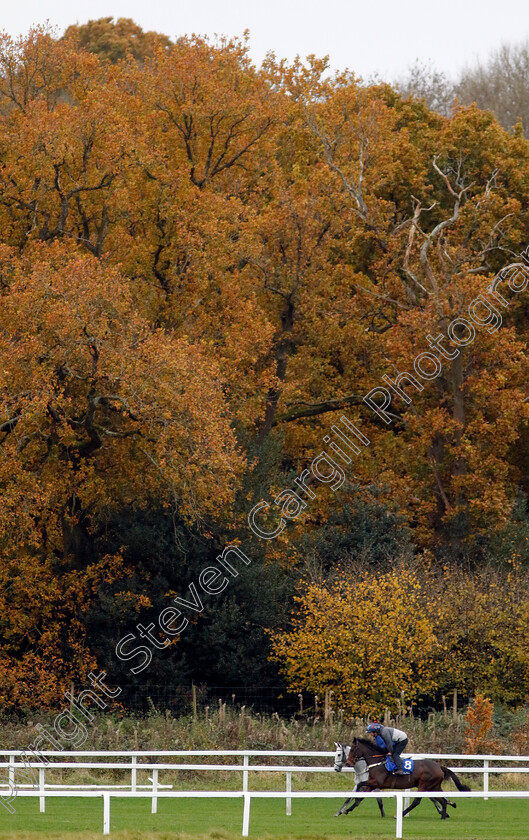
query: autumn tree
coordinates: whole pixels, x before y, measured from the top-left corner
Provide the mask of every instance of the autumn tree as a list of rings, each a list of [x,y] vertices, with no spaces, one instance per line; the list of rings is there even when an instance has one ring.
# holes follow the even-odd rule
[[[471,109],[444,120],[417,101],[404,101],[387,85],[363,87],[346,73],[332,81],[324,79],[325,61],[288,66],[269,60],[261,74],[250,63],[245,42],[227,41],[213,45],[202,39],[181,39],[169,52],[158,48],[141,68],[132,60],[112,69],[71,45],[37,33],[20,45],[5,46],[11,84],[5,88],[3,217],[8,243],[24,249],[29,241],[65,239],[120,267],[138,288],[144,316],[178,334],[215,344],[229,409],[244,440],[264,458],[266,439],[282,441],[284,466],[306,460],[342,408],[354,407],[374,446],[364,455],[357,478],[363,486],[384,485],[407,518],[417,520],[419,542],[445,544],[458,550],[475,528],[501,527],[513,501],[518,479],[515,465],[501,473],[524,429],[526,406],[522,388],[525,333],[519,316],[509,313],[514,333],[479,337],[409,409],[395,402],[399,425],[396,435],[367,413],[361,398],[373,385],[411,361],[428,331],[441,331],[522,242],[527,221],[523,201],[528,169],[527,149],[521,138],[509,138],[490,117]],[[502,418],[501,450],[491,453],[490,424]],[[24,88],[29,69],[35,66],[34,78],[49,79],[48,86]],[[493,360],[484,389],[473,371],[486,366]],[[491,387],[493,411],[483,402]],[[493,474],[494,492],[482,493]],[[40,36],[47,48],[34,51]]]
[[[341,572],[329,574],[322,580],[302,581],[289,628],[272,633],[272,651],[291,690],[321,694],[327,689],[333,691],[337,707],[343,707],[353,714],[380,714],[384,707],[397,709],[401,690],[411,702],[425,698],[437,699],[457,688],[462,697],[486,692],[496,701],[516,704],[523,703],[529,689],[529,658],[527,654],[529,637],[529,591],[526,574],[514,564],[509,572],[500,571],[489,565],[478,573],[446,567],[442,572],[424,556],[420,562],[393,564],[388,572],[358,571],[359,566],[342,562]],[[480,713],[472,725],[472,737],[483,737],[481,731],[474,733]]]
[[[34,30],[27,39],[14,43],[5,37],[3,48],[4,84],[0,84],[0,107],[3,112],[0,152],[2,158],[0,212],[4,242],[21,250],[31,241],[51,242],[60,239],[66,239],[98,257],[104,253],[106,236],[124,216],[119,201],[127,170],[129,139],[118,109],[119,93],[106,68],[102,67],[95,56],[76,52],[69,43],[53,40],[48,32]]]
[[[197,521],[206,513],[229,503],[242,463],[218,383],[216,362],[207,346],[177,338],[151,326],[138,313],[131,284],[114,269],[105,268],[94,259],[58,245],[38,245],[19,258],[4,249],[3,291],[0,323],[2,455],[0,477],[3,501],[0,517],[5,628],[3,652],[6,679],[19,695],[24,691],[26,673],[36,680],[36,670],[29,665],[41,657],[42,682],[76,672],[89,655],[83,644],[81,615],[96,584],[122,570],[119,556],[91,564],[90,536],[109,512],[127,506],[144,506],[154,499],[175,506],[183,517]]]
[[[474,698],[473,702],[469,707],[465,716],[465,750],[470,754],[496,753],[501,750],[501,744],[498,739],[492,738],[490,734],[494,724],[493,720],[494,704],[486,697],[480,694]]]
[[[259,70],[250,61],[247,40],[181,37],[172,45],[130,23],[105,18],[71,30],[65,39],[42,27],[15,42],[4,34],[0,46],[0,226],[3,308],[0,318],[3,367],[0,477],[6,500],[0,515],[0,536],[5,554],[6,676],[10,666],[23,695],[24,658],[43,685],[52,672],[60,680],[83,669],[96,647],[73,616],[87,615],[100,595],[101,581],[112,588],[128,572],[120,551],[96,539],[104,523],[136,510],[167,511],[211,535],[247,533],[246,516],[255,499],[276,497],[320,452],[329,429],[345,409],[371,441],[351,466],[339,495],[321,488],[302,516],[261,551],[269,564],[298,569],[332,522],[334,559],[349,544],[343,533],[369,510],[355,533],[382,532],[381,522],[401,523],[420,549],[427,545],[452,568],[461,558],[486,556],[500,539],[504,566],[512,554],[505,535],[528,480],[527,295],[522,293],[504,310],[501,330],[478,329],[474,341],[443,365],[442,373],[407,400],[395,395],[389,425],[362,401],[368,390],[410,368],[428,336],[441,333],[528,243],[529,146],[521,135],[505,132],[491,114],[471,105],[442,116],[417,97],[406,98],[388,84],[364,85],[347,72],[329,79],[325,60],[282,62],[270,56]],[[34,623],[22,614],[36,579],[45,579],[50,600]],[[403,543],[389,538],[365,552],[385,571]],[[451,677],[491,676],[474,661],[465,674],[457,672],[455,653]],[[451,651],[459,644],[438,612],[439,625]],[[515,551],[525,539],[524,525],[518,526]],[[480,611],[486,597],[474,580]],[[516,615],[524,635],[523,607]]]
[[[414,700],[418,694],[432,692],[435,687],[435,679],[428,667],[429,658],[436,643],[434,628],[426,607],[426,596],[414,572],[402,568],[373,576],[362,572],[355,578],[344,575],[331,585],[311,583],[303,587],[302,593],[295,598],[299,609],[293,618],[291,629],[272,635],[272,654],[279,662],[291,690],[304,690],[321,695],[332,689],[336,708],[345,708],[349,714],[381,715],[385,707],[395,708],[402,691],[407,700]]]
[[[345,299],[351,316],[332,315],[350,330],[363,324],[363,335],[346,344],[350,359],[341,351],[342,374],[336,377],[335,398],[328,400],[305,398],[298,412],[289,411],[286,421],[329,413],[347,403],[361,405],[363,392],[408,368],[421,350],[427,350],[426,334],[437,335],[471,303],[488,282],[489,272],[524,246],[520,232],[526,221],[521,188],[527,176],[527,146],[517,138],[509,138],[490,117],[475,110],[460,110],[450,122],[426,113],[420,102],[401,102],[385,87],[362,90],[346,79],[306,105],[307,126],[321,142],[321,156],[334,178],[335,187],[348,201],[341,217],[349,224],[332,251],[339,254],[336,273],[348,277],[350,294],[339,297],[341,308]],[[524,388],[525,336],[506,330],[496,340],[481,334],[472,348],[456,356],[432,389],[392,407],[396,412],[393,429],[382,431],[368,414],[367,432],[377,464],[377,482],[387,486],[419,524],[418,537],[421,542],[448,544],[457,552],[473,530],[504,525],[515,495],[516,482],[504,468],[509,451],[524,434],[527,411]],[[368,452],[358,464],[368,485],[373,482],[373,463]],[[418,138],[413,123],[421,110],[425,128]],[[496,422],[504,427],[498,449],[494,430]],[[502,163],[502,171],[490,166],[490,155]],[[420,469],[411,466],[415,452],[420,452]],[[418,440],[422,430],[427,436],[426,446]],[[323,312],[332,298],[329,288]],[[487,137],[487,152],[483,145],[483,131]],[[335,383],[327,376],[326,387]],[[366,377],[367,358],[371,375]]]
[[[118,18],[115,22],[113,17],[106,17],[95,20],[90,20],[85,24],[77,24],[69,26],[64,33],[64,39],[72,41],[77,47],[97,55],[101,59],[114,64],[130,55],[138,62],[143,62],[147,57],[151,57],[157,49],[170,49],[172,45],[170,38],[162,34],[151,31],[145,32],[131,18]]]
[[[495,569],[492,563],[473,573],[459,569],[446,567],[442,574],[431,575],[430,590],[434,604],[435,624],[439,647],[436,668],[443,694],[456,687],[462,695],[486,694],[496,701],[517,704],[524,702],[529,690],[529,659],[527,655],[529,634],[529,591],[527,575],[515,557],[506,570]]]

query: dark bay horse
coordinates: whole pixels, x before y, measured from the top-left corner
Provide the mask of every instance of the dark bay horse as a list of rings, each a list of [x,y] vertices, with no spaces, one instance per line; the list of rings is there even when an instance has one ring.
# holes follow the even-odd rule
[[[355,786],[353,792],[363,790],[363,784],[367,781],[369,774],[367,770],[367,763],[363,758],[354,764]],[[336,750],[334,770],[340,772],[345,763],[351,748],[348,746],[335,742]],[[344,803],[337,813],[333,815],[337,817],[343,814],[349,813],[355,806],[347,807],[353,801],[353,797],[349,797]],[[383,798],[377,798],[378,807],[380,811],[381,817],[385,817]],[[357,800],[358,804],[362,800]]]
[[[419,791],[442,791],[442,783],[451,778],[459,791],[467,791],[471,789],[462,783],[453,771],[430,759],[415,760],[413,772],[402,776],[395,775],[387,771],[385,764],[386,755],[379,752],[380,748],[372,742],[362,738],[355,738],[351,746],[348,757],[343,746],[343,761],[341,766],[353,767],[356,763],[362,759],[366,760],[368,771],[368,779],[360,784],[357,789],[361,789],[367,792],[378,790],[404,790],[417,787]],[[456,804],[443,797],[436,797],[431,799],[443,819],[449,818],[446,809],[448,804],[455,808]],[[421,797],[416,797],[408,808],[404,809],[403,816],[407,814],[421,803]],[[350,808],[342,813],[347,813],[359,805],[362,800],[358,797]],[[337,769],[337,761],[334,768]]]

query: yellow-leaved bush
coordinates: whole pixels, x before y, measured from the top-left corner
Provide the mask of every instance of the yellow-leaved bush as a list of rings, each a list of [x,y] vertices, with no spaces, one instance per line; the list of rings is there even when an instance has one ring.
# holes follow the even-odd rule
[[[331,586],[309,582],[303,594],[295,598],[300,608],[289,631],[273,634],[273,657],[278,661],[291,689],[321,694],[328,688],[332,689],[335,703],[353,713],[370,713],[387,705],[403,691],[407,697],[434,690],[436,686],[429,667],[436,643],[433,622],[428,614],[427,599],[417,576],[413,571],[404,569],[374,576],[364,572],[355,580],[343,573]]]
[[[327,690],[333,691],[333,705],[351,714],[380,715],[386,708],[397,710],[400,697],[412,703],[422,697],[438,697],[456,688],[465,698],[486,692],[494,700],[522,704],[529,694],[529,584],[521,569],[514,568],[507,573],[490,567],[474,571],[439,570],[418,564],[415,568],[397,567],[383,573],[343,571],[330,582],[302,582],[296,599],[297,607],[288,630],[271,633],[273,659],[278,662],[290,689],[322,695]]]

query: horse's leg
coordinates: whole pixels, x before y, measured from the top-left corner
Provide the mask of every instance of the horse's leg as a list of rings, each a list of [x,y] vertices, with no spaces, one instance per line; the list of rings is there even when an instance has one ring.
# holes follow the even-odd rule
[[[351,812],[360,805],[364,798],[362,797],[355,797],[352,805],[345,810],[344,813],[347,814]]]
[[[447,812],[447,807],[448,801],[446,798],[442,797],[437,798],[431,797],[431,800],[440,815],[442,820],[450,818]],[[440,783],[439,786],[435,786],[429,785],[421,789],[431,792],[435,792],[443,790]]]
[[[352,805],[344,811],[345,815],[349,813],[361,804],[363,797],[355,797]],[[357,793],[363,790],[373,792],[373,788],[366,783],[360,783],[356,789]],[[377,797],[377,801],[380,811],[382,817],[385,817],[385,814],[383,804],[383,800]],[[344,803],[344,807],[348,803]],[[351,798],[347,801],[350,802]]]
[[[337,817],[345,813],[347,813],[346,808],[352,800],[352,798],[348,798],[343,804],[339,810],[334,816]]]
[[[346,799],[339,811],[336,812],[335,817],[339,817],[343,814],[348,814],[350,810],[352,810],[355,806],[353,805],[349,808],[347,808],[350,802],[354,802],[356,801],[354,797],[350,795],[349,799]]]
[[[375,790],[381,789],[377,787],[376,788],[370,787],[368,783],[364,782],[359,785],[357,789],[359,791],[364,790],[370,792],[375,792]],[[380,812],[382,818],[386,817],[385,816],[384,806],[383,799],[377,797],[377,802]]]
[[[447,811],[448,800],[444,797],[440,797],[436,799],[431,798],[440,814],[442,820],[448,819],[449,815]],[[438,779],[437,784],[434,782],[427,787],[431,791],[437,791],[442,792],[442,784],[444,780],[444,772],[443,777]]]
[[[449,805],[454,808],[458,807],[457,806],[456,803],[452,801],[447,798],[443,798],[446,803],[447,807]],[[435,806],[439,813],[441,813],[442,809],[440,805],[438,800],[431,799],[433,801]]]
[[[435,804],[439,803],[440,808],[439,812],[441,815],[441,819],[444,820],[449,818],[449,814],[447,814],[447,800],[444,798],[440,798],[436,800],[433,800]]]
[[[354,808],[358,807],[363,800],[363,798],[359,798],[355,800],[354,804],[345,810],[343,810],[348,803],[351,799],[347,800],[347,801],[339,812],[335,816],[340,815],[342,813],[347,814],[351,812]],[[382,818],[386,817],[385,813],[383,801],[381,798],[377,798],[377,801],[380,812]]]
[[[403,817],[405,816],[415,808],[421,803],[421,798],[417,797],[412,801],[412,802],[410,806],[403,811]]]
[[[445,798],[437,799],[431,799],[437,811],[441,816],[441,819],[445,819],[450,818],[446,811],[446,808],[449,803],[452,807],[456,807],[454,803]]]

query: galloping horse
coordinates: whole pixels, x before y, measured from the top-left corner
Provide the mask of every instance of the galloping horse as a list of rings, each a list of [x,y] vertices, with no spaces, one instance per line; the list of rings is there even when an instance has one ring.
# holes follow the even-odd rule
[[[354,764],[355,784],[353,792],[361,790],[368,778],[367,763],[363,758]],[[335,742],[336,750],[334,769],[338,772],[340,772],[349,754],[351,748],[347,746]],[[353,797],[349,797],[344,803],[337,813],[333,815],[337,817],[343,814],[346,814],[356,806],[354,805],[349,808],[347,806],[353,801]],[[385,817],[384,807],[382,798],[376,798],[382,819]],[[361,800],[359,799],[355,804],[359,804]]]
[[[337,743],[337,754],[334,766],[335,770],[341,770],[342,766],[353,767],[359,761],[363,759],[367,762],[368,778],[359,785],[357,789],[361,789],[367,792],[378,790],[391,789],[402,790],[417,787],[419,792],[426,791],[442,791],[441,784],[450,778],[460,791],[467,791],[471,789],[463,784],[453,771],[430,759],[415,760],[413,772],[402,776],[395,775],[387,771],[385,764],[386,755],[376,752],[379,748],[372,742],[362,738],[355,738],[347,755],[345,746]],[[431,800],[443,819],[449,818],[446,809],[448,804],[455,808],[456,804],[443,797],[436,797]],[[404,810],[403,817],[420,804],[421,798],[416,797],[408,808]],[[340,813],[347,813],[359,805],[362,800],[358,798],[351,807],[345,811],[341,809]],[[340,762],[338,756],[340,747],[342,757]]]

